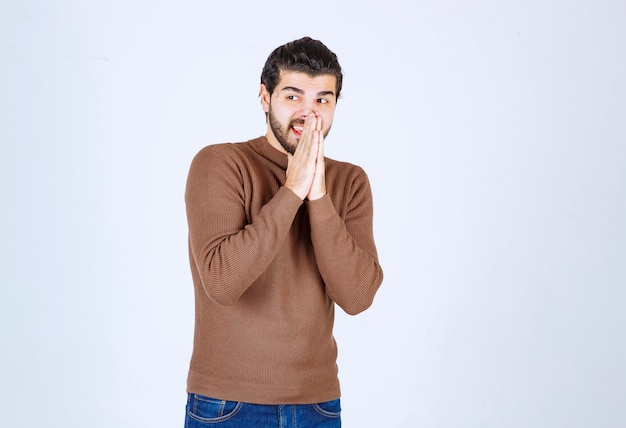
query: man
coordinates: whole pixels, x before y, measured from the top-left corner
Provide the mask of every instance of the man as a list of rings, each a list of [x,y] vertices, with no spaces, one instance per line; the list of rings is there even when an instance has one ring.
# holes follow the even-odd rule
[[[193,353],[189,369],[186,428],[211,426],[230,427],[340,427],[340,392],[336,366],[337,348],[332,334],[335,303],[349,314],[357,314],[370,306],[383,278],[372,234],[373,205],[368,178],[360,167],[324,158],[324,140],[330,129],[342,84],[342,72],[336,56],[322,43],[307,37],[281,46],[270,55],[262,71],[260,96],[267,123],[266,135],[243,143],[210,145],[197,154],[191,165],[185,194],[189,229],[190,262],[195,291],[196,320]]]

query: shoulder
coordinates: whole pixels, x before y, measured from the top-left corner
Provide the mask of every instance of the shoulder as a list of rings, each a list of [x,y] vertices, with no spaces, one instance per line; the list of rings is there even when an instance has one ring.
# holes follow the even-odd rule
[[[238,142],[236,143],[222,143],[209,145],[201,149],[194,157],[189,168],[188,179],[188,183],[221,183],[225,181],[229,181],[240,182],[242,170],[246,170],[246,166],[250,161],[251,156],[247,142]]]
[[[232,143],[234,142],[221,143],[209,145],[201,149],[194,157],[191,164],[191,168],[200,167],[214,169],[238,169],[245,168],[246,165],[256,162],[256,156],[250,141]]]
[[[243,152],[244,152],[246,143],[241,142],[235,143],[227,142],[229,143],[222,143],[209,145],[201,149],[194,157],[193,163],[210,161],[216,158],[223,160],[230,159],[234,160],[241,157]]]

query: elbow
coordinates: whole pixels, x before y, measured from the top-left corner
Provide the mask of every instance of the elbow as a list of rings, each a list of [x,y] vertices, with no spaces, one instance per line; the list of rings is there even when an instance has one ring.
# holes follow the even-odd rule
[[[363,312],[372,306],[376,294],[382,282],[383,278],[382,271],[380,273],[374,281],[369,286],[364,289],[361,289],[336,303],[348,314],[351,315],[357,315]]]
[[[241,278],[235,275],[224,275],[220,269],[210,269],[210,262],[205,262],[204,268],[198,271],[198,278],[202,289],[207,298],[213,302],[221,306],[231,306],[235,305],[245,290],[236,285],[244,283]]]
[[[373,302],[373,298],[366,302],[348,302],[340,305],[344,311],[349,315],[355,316],[365,311],[371,306]]]
[[[221,306],[233,306],[238,300],[240,296],[234,294],[232,288],[228,287],[223,284],[220,284],[215,281],[204,279],[202,282],[202,287],[206,296],[213,302]]]
[[[222,306],[232,306],[236,303],[238,299],[226,293],[217,293],[213,291],[207,291],[205,288],[205,291],[209,299],[215,303]]]

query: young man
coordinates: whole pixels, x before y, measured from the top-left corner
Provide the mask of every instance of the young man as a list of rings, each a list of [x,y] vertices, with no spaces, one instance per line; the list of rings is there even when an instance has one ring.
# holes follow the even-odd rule
[[[358,314],[370,306],[383,278],[372,233],[373,206],[368,178],[362,169],[353,165],[324,158],[324,139],[330,129],[342,84],[342,71],[335,55],[321,42],[307,37],[281,46],[270,55],[262,71],[260,96],[267,123],[265,136],[241,143],[210,145],[196,155],[190,169],[185,196],[188,216],[190,261],[195,291],[196,320],[193,352],[188,378],[188,396],[185,427],[340,427],[340,391],[336,366],[337,347],[333,337],[334,305],[338,305],[349,314]]]

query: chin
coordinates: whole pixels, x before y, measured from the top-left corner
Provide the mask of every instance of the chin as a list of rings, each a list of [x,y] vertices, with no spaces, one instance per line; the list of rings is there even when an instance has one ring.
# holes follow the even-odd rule
[[[283,148],[286,152],[292,155],[294,154],[297,147],[297,143],[295,144],[290,144],[279,140],[279,142]]]

